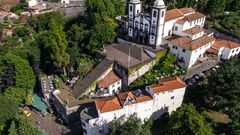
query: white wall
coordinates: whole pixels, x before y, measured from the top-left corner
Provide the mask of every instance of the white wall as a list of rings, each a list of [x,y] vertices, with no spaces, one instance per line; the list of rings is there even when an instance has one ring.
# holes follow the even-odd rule
[[[185,69],[188,69],[192,67],[196,62],[200,56],[203,57],[204,53],[205,55],[206,50],[210,48],[213,42],[211,42],[199,48],[192,51],[185,49],[185,52],[183,52],[183,48],[179,47],[176,49],[172,47],[175,45],[169,44],[170,52],[171,53],[178,59],[176,60],[183,58],[183,59],[185,62],[186,63],[182,63],[178,62],[179,66],[180,66]]]
[[[110,95],[113,95],[114,94],[113,90],[114,91],[116,92],[114,93],[118,93],[121,88],[122,84],[121,78],[120,80],[111,85],[107,88]]]
[[[185,92],[185,88],[179,88],[181,89],[176,89],[171,91],[163,92],[154,94],[153,100],[137,103],[132,103],[134,104],[124,106],[122,109],[117,110],[109,112],[102,113],[98,112],[99,113],[99,117],[98,118],[90,119],[88,123],[83,121],[85,123],[85,127],[82,127],[87,131],[87,135],[102,135],[107,133],[109,127],[108,123],[117,118],[124,116],[124,118],[126,118],[133,114],[137,114],[137,118],[138,116],[143,122],[145,118],[149,119],[151,116],[154,120],[155,119],[159,118],[163,113],[168,111],[170,113],[175,110],[179,107],[181,106],[184,96]],[[99,133],[99,129],[104,131],[104,133]]]
[[[154,94],[153,111],[154,112],[152,117],[155,119],[159,118],[163,113],[167,112],[171,113],[171,112],[176,110],[177,108],[181,106],[184,96],[185,92],[185,88],[180,88],[182,89],[178,89],[171,91],[164,92],[160,93],[156,93]],[[168,111],[167,109],[168,107]]]
[[[201,18],[197,20],[189,22],[187,21],[188,22],[184,23],[183,27],[183,31],[188,30],[186,29],[190,29],[197,26],[203,27],[205,22],[205,18],[207,17],[202,17],[204,18]]]

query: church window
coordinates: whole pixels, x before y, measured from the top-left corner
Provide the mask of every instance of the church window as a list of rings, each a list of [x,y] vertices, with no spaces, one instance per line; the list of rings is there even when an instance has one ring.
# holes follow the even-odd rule
[[[135,21],[135,28],[138,28],[138,23],[139,22]]]
[[[140,30],[143,31],[143,23],[141,23],[140,26]]]
[[[174,99],[174,96],[172,96],[171,99]]]
[[[178,31],[178,27],[176,25],[175,27],[175,31]]]
[[[153,17],[156,17],[157,16],[157,12],[155,10],[153,13]]]
[[[134,10],[133,9],[132,4],[130,7],[130,11]]]
[[[145,24],[145,31],[148,31],[148,24]]]
[[[164,17],[164,11],[162,11],[162,17]]]
[[[185,52],[185,49],[182,49],[182,52]]]
[[[139,8],[137,11],[137,15],[139,12]]]

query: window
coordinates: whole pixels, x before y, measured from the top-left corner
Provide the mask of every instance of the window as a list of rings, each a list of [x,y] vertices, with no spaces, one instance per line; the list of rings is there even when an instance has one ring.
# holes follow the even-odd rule
[[[174,96],[172,96],[171,99],[174,99]]]
[[[132,4],[130,7],[130,11],[134,10],[133,9]]]
[[[233,54],[235,50],[232,50],[232,52]]]
[[[112,88],[115,86],[113,83]]]
[[[139,8],[137,11],[137,15],[139,12]]]
[[[175,31],[178,31],[178,27],[176,25],[175,27]]]
[[[143,23],[140,23],[140,30],[143,31]]]
[[[185,52],[187,50],[183,49],[182,48],[182,52]]]
[[[85,123],[83,121],[82,123],[83,127],[86,127]]]
[[[148,31],[148,24],[145,24],[145,31]]]
[[[153,17],[156,17],[157,16],[157,12],[155,11],[153,11]]]
[[[139,22],[135,21],[135,28],[138,28],[138,23]]]
[[[177,45],[176,47],[176,51],[178,49]]]
[[[120,80],[119,82],[116,84],[120,84]]]
[[[235,51],[238,52],[238,49]]]
[[[192,24],[192,22],[190,22],[190,27]]]
[[[164,11],[162,11],[162,17],[164,17]]]

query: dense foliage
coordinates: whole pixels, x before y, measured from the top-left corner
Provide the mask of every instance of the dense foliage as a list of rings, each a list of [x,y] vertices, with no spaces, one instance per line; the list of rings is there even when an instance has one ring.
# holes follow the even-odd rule
[[[159,79],[165,77],[173,76],[177,75],[181,75],[185,74],[185,71],[179,68],[176,64],[176,59],[172,54],[168,53],[165,51],[163,51],[164,55],[162,56],[161,57],[158,63],[149,71],[141,77],[134,81],[131,85],[132,88],[134,88],[148,85],[156,83],[158,80]]]
[[[145,120],[144,124],[140,121],[142,120],[136,117],[138,116],[134,115],[131,115],[127,120],[123,117],[119,117],[121,118],[115,120],[111,122],[110,127],[110,133],[109,131],[108,135],[130,135],[128,134],[137,135],[151,135],[151,129],[150,131],[152,124],[152,120]]]

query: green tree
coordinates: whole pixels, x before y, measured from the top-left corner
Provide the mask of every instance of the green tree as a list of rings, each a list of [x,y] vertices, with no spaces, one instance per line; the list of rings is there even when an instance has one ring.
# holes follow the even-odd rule
[[[210,135],[212,134],[212,130],[211,128],[206,121],[203,115],[199,114],[195,109],[195,108],[192,104],[186,105],[188,104],[184,104],[174,112],[171,114],[170,119],[170,125],[171,129],[170,130],[170,134],[177,135]]]
[[[220,64],[220,67],[222,68],[219,69],[217,74],[212,73],[207,79],[207,83],[205,86],[205,95],[207,100],[212,102],[214,104],[220,109],[224,110],[226,109],[229,111],[235,107],[236,103],[238,103],[240,101],[238,96],[240,93],[239,88],[240,90],[240,85],[239,87],[240,81],[240,72],[239,65],[237,65],[238,62],[237,57],[236,57],[229,60],[225,61]]]
[[[7,97],[0,95],[0,104],[1,102],[0,107],[1,112],[0,115],[0,125],[3,125],[8,121],[14,118],[17,114],[18,108],[16,103],[10,99],[7,98]]]
[[[95,25],[92,31],[92,35],[90,39],[89,46],[89,50],[93,50],[94,51],[99,48],[103,46],[103,44],[108,43],[109,43],[113,42],[116,36],[116,34],[115,30],[117,26],[113,19],[112,19],[108,17],[105,17]]]
[[[29,94],[25,92],[27,91],[21,88],[9,87],[11,88],[6,89],[4,93],[4,95],[19,105],[22,105],[20,104],[25,103],[25,100],[28,95]]]
[[[11,123],[10,128],[8,130],[9,135],[18,135],[16,125],[14,119]]]
[[[227,1],[225,0],[209,0],[207,4],[207,11],[211,14],[209,15],[215,16],[219,14],[223,13],[227,5]]]
[[[18,135],[42,135],[42,132],[38,131],[40,130],[32,124],[31,121],[28,120],[26,116],[22,115],[19,115],[16,119],[16,123],[18,131]]]
[[[52,67],[52,69],[61,69],[61,68],[65,69],[65,68],[70,62],[70,57],[68,53],[66,51],[68,45],[67,43],[65,34],[63,30],[63,26],[57,22],[53,19],[51,19],[50,22],[49,27],[50,25],[50,30],[41,34],[38,39],[38,43],[41,49],[42,55],[42,60],[44,65],[47,66]]]
[[[145,120],[143,125],[142,121],[141,123],[141,119],[139,119],[136,115],[132,115],[126,120],[124,116],[121,117],[117,119],[112,121],[110,124],[110,133],[109,131],[108,135],[141,135],[149,135],[151,134],[151,130],[150,130],[152,125],[152,121],[150,120]]]

